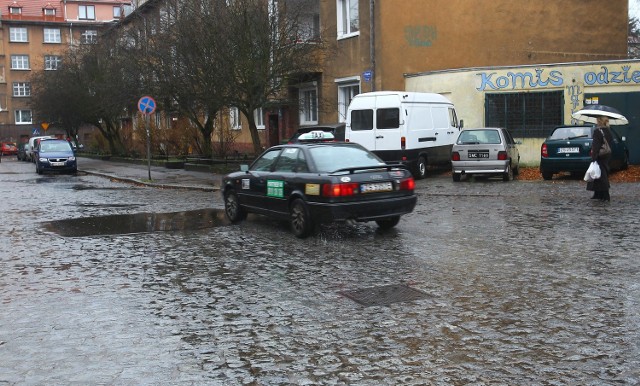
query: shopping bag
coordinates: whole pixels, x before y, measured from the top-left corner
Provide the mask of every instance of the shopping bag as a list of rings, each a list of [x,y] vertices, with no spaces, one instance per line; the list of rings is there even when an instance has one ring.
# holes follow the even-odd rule
[[[585,174],[584,179],[585,181],[590,182],[600,178],[601,174],[601,171],[599,166],[597,162],[593,161],[590,165]]]

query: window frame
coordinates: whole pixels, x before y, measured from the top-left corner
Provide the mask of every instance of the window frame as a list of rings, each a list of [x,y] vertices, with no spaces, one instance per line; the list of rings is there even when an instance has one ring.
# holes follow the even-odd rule
[[[359,0],[336,0],[337,28],[337,36],[338,40],[360,35],[359,18]],[[354,14],[355,12],[355,30],[352,25]],[[354,6],[354,10],[350,9]]]
[[[238,108],[236,107],[230,107],[229,110],[229,126],[231,130],[242,130],[241,122],[240,117],[240,112]]]
[[[10,39],[9,37],[9,42],[16,43],[28,43],[29,41],[28,30],[26,27],[10,27],[9,29]]]
[[[258,130],[264,130],[266,127],[264,121],[264,111],[262,107],[260,107],[254,110],[254,119],[256,126]]]
[[[31,83],[29,82],[13,82],[12,89],[12,93],[13,97],[30,97],[31,95]]]
[[[355,96],[361,92],[361,81],[359,76],[355,76],[353,77],[336,79],[335,82],[337,83],[338,93],[338,104],[337,108],[338,112],[338,121],[342,123],[346,122],[348,107],[351,101]],[[355,88],[357,88],[357,92],[353,93]]]
[[[43,15],[46,16],[55,16],[56,14],[56,9],[54,8],[43,8]]]
[[[44,29],[43,27],[43,43],[48,44],[58,44],[62,43],[61,36],[61,29],[59,28],[49,28],[45,27]],[[53,40],[49,39],[53,38]]]
[[[81,44],[93,44],[97,43],[98,33],[97,35],[98,30],[87,29],[82,32],[81,37]]]
[[[78,5],[78,19],[81,20],[95,20],[95,5]]]
[[[62,57],[58,55],[45,55],[44,58],[44,70],[49,71],[51,71],[58,70],[60,65],[62,62]]]
[[[122,10],[121,6],[113,6],[113,14],[112,14],[114,19],[120,19],[122,15]]]
[[[14,111],[14,116],[15,124],[17,125],[21,125],[32,124],[33,122],[33,117],[32,110],[28,109],[17,109],[15,110]],[[26,115],[27,111],[29,120],[28,121],[24,120],[23,115]]]
[[[11,70],[30,70],[30,64],[29,55],[17,54],[13,55],[11,55]],[[19,64],[26,64],[25,68],[17,65]]]
[[[316,85],[307,85],[299,87],[299,115],[300,125],[318,125],[318,90]],[[308,98],[307,93],[313,93],[312,98]]]

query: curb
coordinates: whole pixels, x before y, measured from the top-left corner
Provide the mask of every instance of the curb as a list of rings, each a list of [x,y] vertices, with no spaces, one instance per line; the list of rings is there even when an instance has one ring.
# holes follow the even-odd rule
[[[90,171],[80,170],[78,171],[91,175],[107,178],[118,181],[130,183],[132,184],[145,186],[162,189],[190,190],[195,190],[213,192],[218,191],[221,189],[215,186],[211,187],[188,185],[165,184],[159,183],[148,182],[132,178],[123,177],[104,173]]]

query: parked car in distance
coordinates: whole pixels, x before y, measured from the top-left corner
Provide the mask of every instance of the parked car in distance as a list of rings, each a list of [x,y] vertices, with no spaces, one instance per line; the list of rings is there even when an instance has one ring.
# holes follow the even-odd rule
[[[551,180],[554,174],[568,172],[575,177],[584,175],[591,162],[591,154],[595,125],[582,125],[580,126],[562,126],[556,127],[549,137],[545,140],[541,147],[540,171],[544,180]],[[629,151],[625,142],[627,138],[621,137],[612,127],[611,131],[614,139],[611,145],[612,152],[610,164],[611,170],[622,170],[627,168],[629,164]]]
[[[3,156],[13,155],[17,155],[18,151],[18,149],[15,143],[11,142],[2,142],[1,147],[1,151]]]
[[[322,131],[327,132],[333,134],[335,141],[344,141],[345,137],[345,123],[336,123],[334,124],[326,124],[310,126],[300,127],[296,132],[288,141],[289,144],[297,142],[300,135],[314,131]]]
[[[30,162],[34,162],[35,160],[34,151],[36,150],[37,144],[41,139],[51,139],[55,137],[51,136],[36,136],[30,138],[28,144],[29,144],[29,148],[27,152],[26,153],[27,157]]]
[[[41,139],[34,153],[36,168],[36,173],[41,174],[44,172],[60,172],[77,173],[77,161],[71,145],[67,140],[61,139]]]
[[[227,219],[234,223],[245,219],[248,212],[255,213],[289,221],[294,235],[300,238],[309,237],[317,224],[338,221],[354,220],[359,222],[375,221],[380,229],[387,229],[396,226],[402,215],[412,212],[416,204],[415,182],[409,170],[401,165],[389,165],[360,145],[354,143],[336,142],[331,134],[319,130],[301,135],[297,143],[281,145],[267,149],[249,166],[244,165],[239,172],[232,173],[223,178],[222,191]]]
[[[452,148],[451,160],[453,181],[458,182],[465,175],[494,175],[501,176],[504,181],[510,181],[518,174],[520,157],[516,142],[508,131],[503,128],[468,128],[462,130]]]
[[[27,143],[22,143],[18,145],[18,148],[17,159],[21,161],[26,161],[28,160],[27,155],[27,153],[29,149],[29,144]]]

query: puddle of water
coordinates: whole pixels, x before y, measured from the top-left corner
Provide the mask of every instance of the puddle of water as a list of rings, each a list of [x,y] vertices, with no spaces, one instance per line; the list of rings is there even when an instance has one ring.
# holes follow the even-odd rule
[[[104,216],[59,220],[43,223],[45,229],[64,237],[79,237],[122,234],[192,230],[216,227],[227,223],[223,210],[217,209],[204,209],[199,210],[165,213],[144,213]]]

